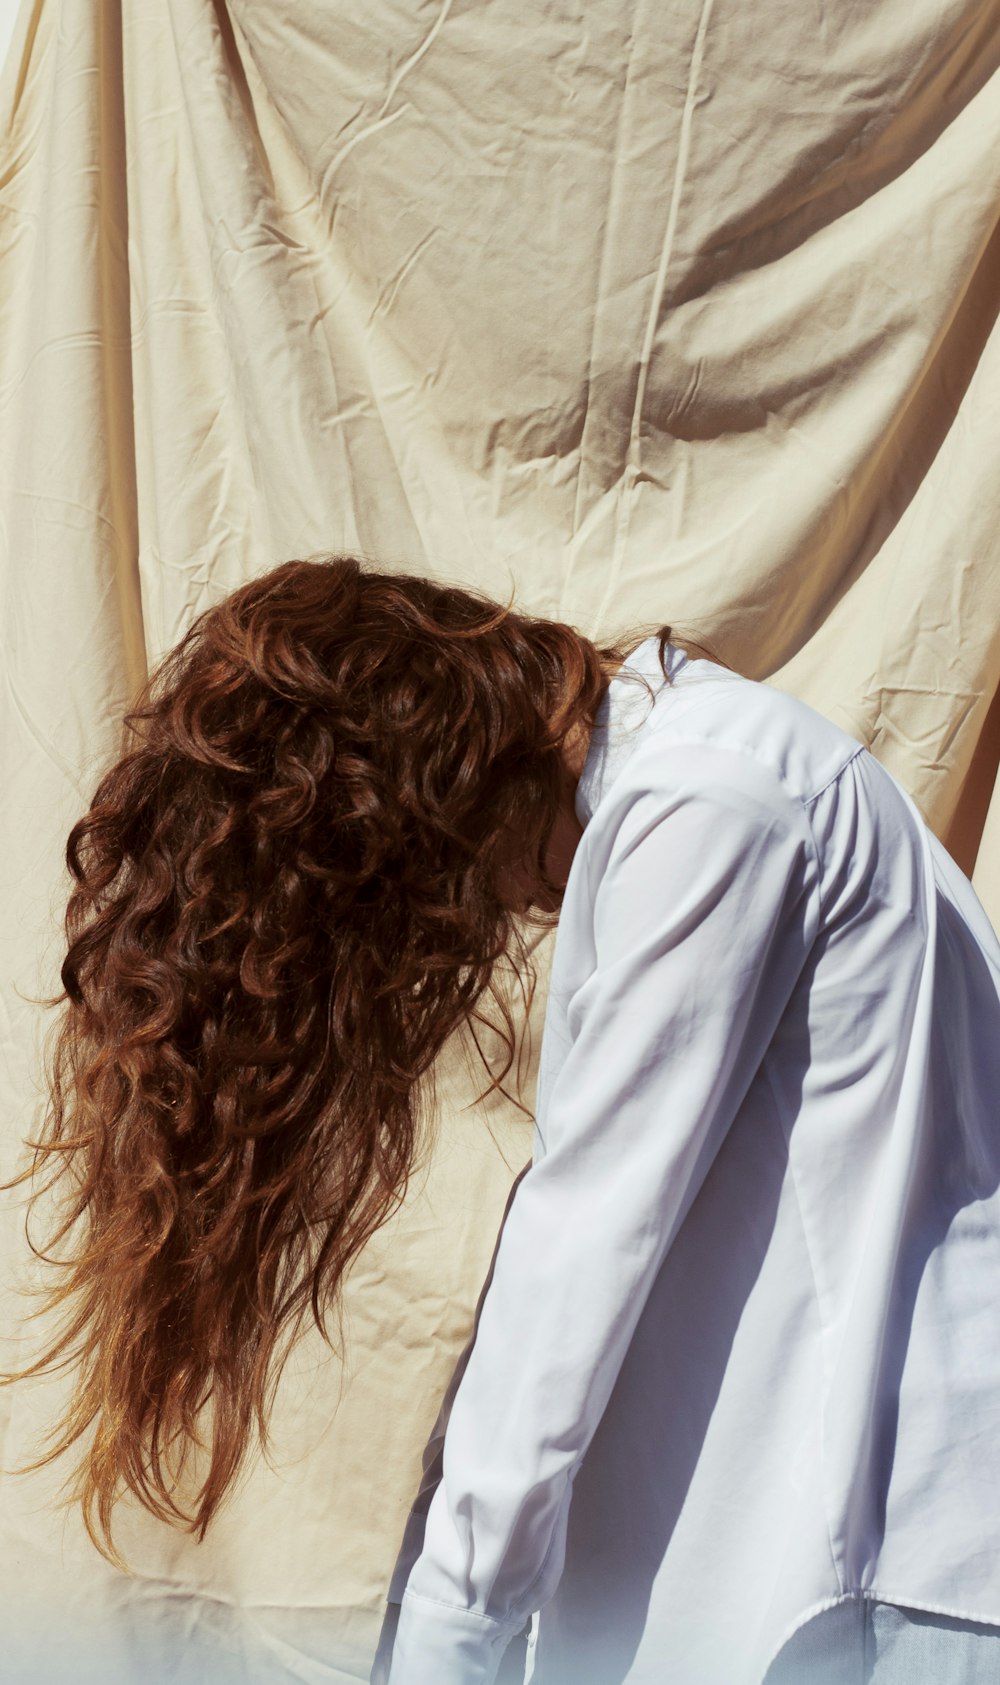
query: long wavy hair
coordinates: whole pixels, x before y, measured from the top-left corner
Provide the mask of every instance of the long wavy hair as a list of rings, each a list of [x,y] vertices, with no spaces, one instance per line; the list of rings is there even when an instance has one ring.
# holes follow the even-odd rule
[[[19,1181],[36,1179],[27,1207],[56,1187],[58,1224],[39,1257],[62,1270],[39,1310],[62,1309],[65,1323],[37,1360],[4,1380],[76,1366],[75,1389],[46,1450],[23,1473],[85,1443],[66,1502],[80,1501],[91,1541],[124,1568],[111,1532],[112,1506],[127,1489],[156,1517],[202,1536],[242,1465],[255,1425],[263,1446],[278,1373],[308,1313],[329,1342],[326,1320],[351,1260],[401,1203],[417,1150],[422,1082],[446,1041],[488,995],[499,1009],[507,1062],[485,1092],[503,1083],[513,1061],[515,1021],[496,972],[502,959],[534,990],[524,919],[550,929],[559,913],[516,904],[509,869],[525,863],[556,904],[562,888],[546,872],[546,846],[567,785],[562,746],[575,725],[592,727],[612,669],[636,642],[597,646],[571,627],[430,579],[375,571],[350,555],[285,562],[202,613],[150,677],[124,721],[120,754],[69,834],[64,857],[74,881],[66,908],[62,993],[38,1004],[64,1009],[49,1040],[46,1115]],[[177,1482],[192,1444],[209,1454],[193,1510],[178,1503]],[[660,627],[661,666],[671,627]]]

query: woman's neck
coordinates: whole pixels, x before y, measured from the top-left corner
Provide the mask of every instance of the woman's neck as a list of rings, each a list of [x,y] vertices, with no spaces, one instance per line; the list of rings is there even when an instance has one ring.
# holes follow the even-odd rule
[[[563,887],[566,883],[571,863],[583,832],[576,810],[576,791],[586,760],[593,729],[579,721],[567,734],[562,746],[562,757],[566,773],[562,802],[550,835],[546,858],[546,868],[552,878]],[[549,912],[560,903],[548,899],[535,902]],[[623,662],[614,662],[605,670],[609,682]]]
[[[572,783],[571,801],[575,795],[576,786],[585,763],[593,730],[582,721],[576,724],[567,734],[562,747],[563,760]],[[605,668],[605,676],[608,684],[624,663],[624,658],[607,664]]]

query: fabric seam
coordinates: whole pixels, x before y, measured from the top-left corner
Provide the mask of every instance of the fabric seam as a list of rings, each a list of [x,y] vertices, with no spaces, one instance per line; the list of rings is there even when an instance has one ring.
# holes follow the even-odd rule
[[[783,1631],[774,1649],[769,1652],[757,1685],[765,1685],[767,1674],[796,1634],[816,1618],[849,1602],[888,1605],[898,1609],[907,1609],[990,1627],[993,1635],[1000,1639],[1000,1624],[988,1617],[938,1605],[928,1604],[903,1595],[888,1594],[870,1587],[859,1587],[807,1605]]]
[[[758,754],[752,746],[744,744],[713,743],[682,733],[671,736],[672,745],[707,750],[716,748],[748,760],[768,773],[779,785],[788,800],[804,810],[817,800],[843,773],[867,747],[858,743],[820,787],[806,795],[801,794],[790,787],[780,770],[772,761]],[[666,727],[670,715],[664,714],[658,721],[655,716],[648,716],[635,727],[636,739],[634,748],[613,779],[601,793],[600,799],[591,810],[591,818],[610,796],[645,744],[652,742]],[[709,699],[702,698],[692,702],[691,707],[705,706]],[[692,711],[690,706],[685,712],[685,718]]]
[[[404,1593],[404,1601],[408,1600],[412,1603],[422,1603],[445,1611],[462,1619],[470,1619],[495,1628],[500,1632],[505,1631],[518,1632],[523,1628],[524,1621],[519,1619],[520,1624],[512,1625],[510,1621],[505,1621],[476,1610],[464,1608],[426,1594],[408,1590]]]
[[[788,1151],[788,1175],[799,1219],[810,1270],[822,1344],[825,1353],[828,1346],[828,1333],[823,1312],[814,1256],[805,1219],[794,1165],[792,1161],[790,1131],[785,1134]],[[820,1459],[822,1474],[822,1507],[825,1528],[840,1599],[850,1594],[845,1587],[834,1544],[828,1503],[826,1450],[825,1441],[826,1402],[824,1394],[820,1407]],[[766,1058],[762,1065],[779,1119],[783,1119],[783,1107],[772,1075],[770,1061]]]
[[[804,806],[811,806],[832,784],[836,782],[860,754],[866,752],[866,745],[859,743],[839,768],[815,791],[807,797],[800,798]]]

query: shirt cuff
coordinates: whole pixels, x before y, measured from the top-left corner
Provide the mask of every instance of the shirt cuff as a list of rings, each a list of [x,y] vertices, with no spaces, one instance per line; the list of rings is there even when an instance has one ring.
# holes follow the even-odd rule
[[[523,1620],[513,1625],[476,1612],[447,1605],[408,1591],[403,1594],[387,1685],[494,1685],[506,1647],[523,1626]]]

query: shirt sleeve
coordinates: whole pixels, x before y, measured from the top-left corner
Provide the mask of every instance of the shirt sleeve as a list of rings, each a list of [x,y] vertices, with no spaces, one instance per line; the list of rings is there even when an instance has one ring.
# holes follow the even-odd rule
[[[581,907],[592,920],[592,967],[565,1003],[570,1043],[551,1087],[543,1119],[545,1148],[520,1182],[501,1236],[474,1343],[452,1402],[437,1485],[427,1512],[423,1543],[403,1593],[388,1685],[493,1685],[507,1643],[554,1593],[562,1572],[572,1482],[600,1420],[656,1274],[763,1057],[804,964],[815,928],[815,856],[805,811],[769,769],[746,754],[699,745],[662,747],[653,741],[636,752],[624,798],[619,784],[611,821],[597,810],[579,845],[562,917]]]
[[[530,1166],[525,1166],[518,1174],[509,1191],[490,1265],[475,1308],[472,1332],[455,1366],[423,1453],[420,1486],[410,1509],[387,1594],[387,1603],[400,1603],[411,1570],[423,1547],[427,1511],[442,1474],[444,1440],[453,1402],[467,1366],[476,1339],[482,1308],[492,1280],[500,1241],[516,1190]]]

